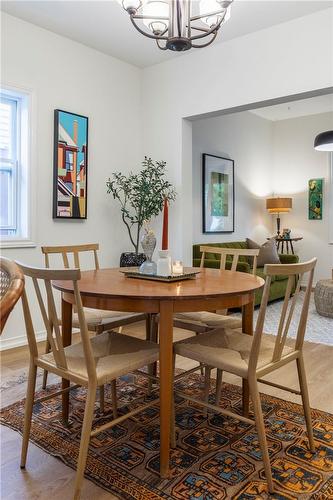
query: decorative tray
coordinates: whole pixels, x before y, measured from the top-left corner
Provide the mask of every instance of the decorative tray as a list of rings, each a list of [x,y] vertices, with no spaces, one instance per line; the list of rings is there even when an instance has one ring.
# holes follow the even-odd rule
[[[200,271],[185,272],[181,274],[167,276],[153,275],[140,273],[138,270],[128,268],[124,268],[124,270],[120,270],[126,277],[131,278],[142,279],[169,283],[186,280],[191,279],[195,279],[196,275],[200,273]]]

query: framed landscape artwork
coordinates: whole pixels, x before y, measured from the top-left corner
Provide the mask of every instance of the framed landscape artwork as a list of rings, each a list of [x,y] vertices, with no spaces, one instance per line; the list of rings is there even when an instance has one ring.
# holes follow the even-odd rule
[[[54,115],[54,171],[53,194],[53,218],[64,219],[87,219],[87,178],[88,156],[88,118],[84,116],[60,110],[55,110]]]
[[[234,231],[234,160],[203,153],[202,158],[203,184],[203,233],[229,233]]]
[[[311,219],[318,220],[322,220],[323,212],[323,179],[310,179],[308,185],[309,183],[309,195],[308,218]]]

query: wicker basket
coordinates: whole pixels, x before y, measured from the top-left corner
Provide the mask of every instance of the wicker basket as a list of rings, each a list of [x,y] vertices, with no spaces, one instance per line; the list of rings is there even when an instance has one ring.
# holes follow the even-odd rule
[[[319,315],[333,318],[333,280],[328,279],[326,280],[322,280],[318,281],[315,288],[314,297],[316,309]]]

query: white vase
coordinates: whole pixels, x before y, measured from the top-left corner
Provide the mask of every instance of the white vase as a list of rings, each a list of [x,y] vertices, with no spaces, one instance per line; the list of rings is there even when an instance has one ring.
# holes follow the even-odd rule
[[[157,275],[162,276],[170,276],[171,274],[171,258],[169,255],[169,251],[167,250],[159,250],[159,257],[157,263]]]

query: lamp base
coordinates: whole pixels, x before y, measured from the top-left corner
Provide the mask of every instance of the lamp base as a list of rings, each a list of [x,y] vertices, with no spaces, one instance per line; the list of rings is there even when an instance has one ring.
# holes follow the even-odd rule
[[[281,221],[279,216],[278,214],[277,221],[277,234],[279,238],[280,236],[280,223]]]

